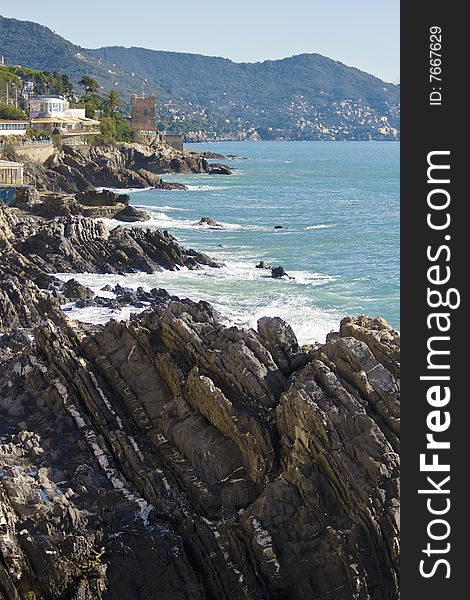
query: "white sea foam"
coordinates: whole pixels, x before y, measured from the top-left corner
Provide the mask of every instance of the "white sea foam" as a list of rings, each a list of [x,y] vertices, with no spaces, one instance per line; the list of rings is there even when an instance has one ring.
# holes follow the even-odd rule
[[[229,189],[236,186],[222,186],[200,185],[191,185],[185,184],[187,188],[188,191],[217,191]]]
[[[211,303],[225,318],[226,323],[244,327],[256,327],[257,320],[263,316],[279,316],[288,322],[293,328],[301,343],[311,343],[315,341],[324,341],[326,334],[337,326],[341,315],[333,311],[326,311],[318,308],[301,292],[302,286],[323,286],[335,278],[325,274],[293,271],[289,273],[296,279],[274,280],[268,272],[254,267],[254,263],[240,260],[226,260],[221,251],[216,258],[225,260],[225,266],[219,269],[206,268],[196,271],[183,268],[176,272],[166,271],[152,274],[136,273],[127,275],[71,274],[58,274],[59,279],[67,280],[73,277],[82,283],[92,288],[95,293],[102,296],[111,294],[100,291],[105,282],[113,286],[117,284],[135,289],[140,286],[147,290],[157,287],[163,287],[170,293],[182,298],[189,297],[195,301],[204,300]],[[71,318],[96,323],[103,323],[112,318],[118,320],[127,319],[131,313],[141,312],[141,308],[128,307],[117,310],[90,307],[82,309],[70,308],[68,314]]]
[[[331,225],[324,224],[320,224],[318,225],[314,225],[305,227],[305,230],[314,230],[331,228],[333,226]]]
[[[188,230],[211,231],[225,232],[246,230],[247,231],[270,231],[271,227],[266,227],[250,224],[243,224],[220,222],[221,227],[215,227],[205,224],[199,225],[198,221],[187,219],[176,219],[158,209],[168,209],[165,207],[152,207],[146,206],[145,209],[150,215],[150,219],[140,222],[126,223],[113,219],[101,218],[106,226],[111,229],[118,226],[131,227],[139,226],[147,228],[179,230]]]
[[[122,188],[102,187],[97,187],[96,190],[99,191],[104,191],[104,190],[119,194],[131,194],[135,193],[142,192],[154,189],[155,188],[150,187],[140,188]]]

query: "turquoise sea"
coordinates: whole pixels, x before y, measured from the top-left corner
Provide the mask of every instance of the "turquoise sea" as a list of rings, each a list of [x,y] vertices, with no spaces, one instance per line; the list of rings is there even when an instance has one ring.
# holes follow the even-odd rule
[[[163,287],[180,296],[211,301],[230,321],[252,327],[261,315],[280,316],[291,324],[302,343],[322,341],[331,329],[337,329],[340,319],[346,315],[381,315],[399,329],[399,144],[392,142],[231,142],[190,145],[195,149],[235,155],[246,158],[223,161],[236,170],[233,175],[172,175],[164,178],[188,184],[188,191],[140,191],[131,194],[132,205],[146,207],[153,218],[143,225],[166,229],[185,245],[210,254],[225,264],[221,270],[208,269],[198,272],[184,270],[174,273],[106,278],[108,283],[114,281],[133,286]],[[282,265],[295,280],[276,280],[254,266],[261,260],[272,266]],[[225,226],[221,230],[196,225],[205,215]],[[103,285],[103,276],[86,275],[79,279],[98,289]],[[98,320],[100,316],[93,314],[89,319]],[[273,229],[280,224],[284,229]]]

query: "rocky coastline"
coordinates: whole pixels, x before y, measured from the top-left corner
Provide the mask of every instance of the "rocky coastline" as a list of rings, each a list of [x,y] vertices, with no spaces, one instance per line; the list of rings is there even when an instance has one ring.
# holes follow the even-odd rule
[[[64,144],[44,161],[26,160],[24,164],[24,176],[28,186],[17,188],[15,206],[28,213],[50,218],[71,215],[99,218],[108,218],[128,222],[146,221],[151,217],[146,212],[132,207],[126,189],[187,190],[187,186],[179,182],[164,180],[161,175],[183,173],[205,173],[211,175],[231,175],[234,171],[222,163],[206,160],[203,153],[187,149],[180,151],[162,143],[144,145],[137,143],[118,143],[111,145]],[[3,153],[5,158],[12,160],[21,160],[13,148],[7,148]]]
[[[169,600],[214,598],[239,599],[397,600],[398,592],[399,428],[399,335],[381,319],[346,318],[325,344],[300,348],[290,326],[278,318],[260,318],[256,332],[225,326],[211,305],[172,297],[163,290],[114,289],[114,299],[101,298],[73,279],[64,282],[55,277],[56,272],[124,273],[218,265],[205,255],[183,248],[166,232],[120,227],[110,230],[98,221],[70,215],[50,220],[7,208],[0,208],[0,593],[6,598],[94,600],[160,598]],[[72,302],[87,305],[141,306],[142,312],[125,321],[98,326],[70,320],[62,308]]]
[[[61,305],[71,301],[64,282],[55,277],[55,273],[79,273],[90,272],[106,274],[123,274],[141,271],[151,273],[164,269],[175,270],[184,267],[195,270],[203,265],[218,268],[218,264],[205,254],[181,247],[173,236],[168,233],[141,227],[116,227],[110,230],[101,221],[71,215],[49,219],[27,215],[15,209],[0,206],[0,332],[9,332],[13,327],[32,328],[47,317],[58,323],[62,321]]]
[[[34,187],[41,191],[58,191],[70,194],[74,194],[101,187],[118,188],[137,188],[156,187],[162,189],[171,189],[171,185],[162,181],[161,175],[167,173],[201,173],[209,171],[209,164],[199,153],[191,151],[180,152],[164,144],[146,145],[135,143],[119,143],[119,144],[99,146],[87,145],[71,145],[65,144],[42,164],[29,160],[25,166],[26,179],[34,183]]]
[[[96,218],[144,221],[148,215],[130,206],[128,195],[96,191],[95,187],[145,187],[164,184],[158,175],[167,172],[211,172],[206,160],[198,154],[176,155],[139,148],[134,144],[109,151],[95,148],[62,150],[45,165],[27,165],[39,185],[19,196],[16,209],[0,205],[0,598],[16,600],[210,600],[399,600],[399,334],[381,318],[345,317],[323,344],[300,347],[290,326],[279,318],[262,317],[254,331],[227,325],[211,304],[180,299],[161,289],[147,290],[105,285],[98,294],[78,281],[80,273],[121,274],[221,266],[207,255],[181,246],[168,232],[132,226],[109,228]],[[138,311],[128,319],[96,325],[67,318],[70,307]],[[204,216],[199,225],[217,228],[221,225]]]

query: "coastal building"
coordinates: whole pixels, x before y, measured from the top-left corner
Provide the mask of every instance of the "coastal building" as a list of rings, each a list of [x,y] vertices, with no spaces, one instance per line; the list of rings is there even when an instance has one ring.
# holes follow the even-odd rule
[[[25,121],[10,120],[6,120],[0,119],[0,138],[5,137],[11,137],[22,136],[26,135],[27,128],[29,127],[29,122]]]
[[[157,128],[156,105],[156,95],[140,96],[135,95],[131,97],[131,128],[136,132],[143,134],[155,134]]]
[[[99,121],[85,117],[85,107],[78,105],[71,105],[63,96],[39,96],[30,100],[29,118],[30,116],[31,127],[52,134],[60,134],[64,137],[70,137],[86,135],[93,135],[99,133]]]
[[[22,186],[24,182],[23,176],[24,170],[24,165],[21,163],[9,161],[0,160],[0,186]]]
[[[140,96],[135,95],[131,97],[131,121],[130,119],[131,128],[143,139],[149,143],[156,141],[164,143],[178,151],[183,151],[183,136],[178,134],[157,133],[157,127],[156,104],[156,95]]]
[[[29,114],[30,119],[39,118],[56,117],[65,118],[66,111],[69,107],[69,103],[63,96],[39,96],[30,100]]]

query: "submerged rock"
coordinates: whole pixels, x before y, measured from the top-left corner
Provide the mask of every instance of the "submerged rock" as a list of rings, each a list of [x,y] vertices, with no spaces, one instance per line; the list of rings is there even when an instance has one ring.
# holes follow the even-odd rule
[[[206,226],[214,228],[223,228],[223,225],[216,222],[208,217],[204,217],[200,219],[200,220],[197,224],[197,225],[202,226]]]
[[[208,160],[226,160],[228,157],[222,154],[214,152],[209,151],[205,151],[201,153],[202,157]]]
[[[282,266],[278,266],[278,267],[271,268],[271,276],[276,279],[280,279],[281,278],[286,277],[289,279],[294,279],[294,277],[289,276]]]
[[[168,182],[166,181],[160,180],[159,184],[155,186],[157,189],[168,190],[186,190],[189,188],[185,185],[177,182]]]

